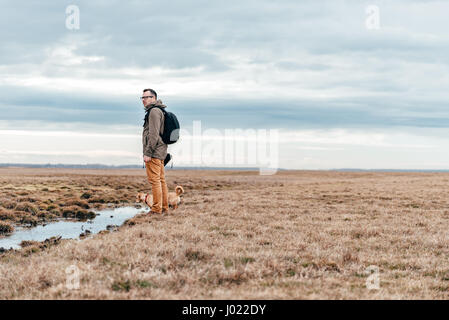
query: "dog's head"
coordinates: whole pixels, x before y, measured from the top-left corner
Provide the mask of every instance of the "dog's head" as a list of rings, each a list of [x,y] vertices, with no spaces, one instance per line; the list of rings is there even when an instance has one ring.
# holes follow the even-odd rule
[[[146,195],[142,192],[139,192],[136,196],[136,201],[137,203],[142,202],[144,202],[145,196]]]

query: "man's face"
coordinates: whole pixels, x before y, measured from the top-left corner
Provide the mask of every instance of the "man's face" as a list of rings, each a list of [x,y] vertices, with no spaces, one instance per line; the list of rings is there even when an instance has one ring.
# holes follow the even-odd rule
[[[144,91],[142,97],[142,102],[144,106],[146,106],[152,102],[154,102],[156,101],[156,97],[150,92],[152,91]]]

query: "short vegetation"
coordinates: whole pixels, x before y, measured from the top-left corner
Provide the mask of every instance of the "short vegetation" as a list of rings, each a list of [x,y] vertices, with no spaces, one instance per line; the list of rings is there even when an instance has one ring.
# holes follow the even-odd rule
[[[166,171],[170,190],[179,183],[185,190],[183,202],[176,211],[160,216],[137,215],[115,231],[106,232],[89,237],[82,241],[57,239],[47,243],[22,243],[22,250],[0,253],[0,299],[449,299],[449,242],[447,227],[449,220],[449,200],[447,196],[449,173],[400,173],[284,171],[272,176],[259,176],[257,172],[209,171]],[[150,190],[143,170],[0,169],[0,229],[3,233],[16,224],[38,224],[57,218],[88,217],[89,212],[109,206],[133,205],[136,192]],[[68,278],[75,266],[79,272],[79,289],[67,288]],[[379,288],[367,287],[373,268],[378,270]]]

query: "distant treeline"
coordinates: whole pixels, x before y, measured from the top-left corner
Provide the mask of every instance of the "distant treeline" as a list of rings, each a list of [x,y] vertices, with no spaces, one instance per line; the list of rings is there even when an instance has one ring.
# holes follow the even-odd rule
[[[34,168],[78,168],[101,169],[109,169],[107,168],[115,169],[138,168],[142,168],[142,166],[132,165],[122,165],[116,166],[100,164],[34,164],[12,163],[0,163],[0,167],[11,167]]]
[[[347,168],[342,168],[340,169],[330,169],[330,171],[338,171],[357,172],[449,172],[449,169],[367,169]]]
[[[143,169],[142,165],[118,165],[90,164],[34,164],[12,163],[0,163],[0,167],[40,168],[59,168],[82,169]],[[259,170],[259,168],[245,167],[187,167],[173,166],[172,168],[169,163],[165,170],[241,170],[250,171]]]
[[[83,169],[143,169],[142,165],[116,165],[118,166],[99,164],[34,164],[12,163],[0,163],[0,167],[10,167],[33,168],[60,168]],[[338,168],[334,169],[292,169],[290,170],[313,171],[331,171],[354,172],[449,172],[449,169],[369,169],[347,168]],[[166,170],[227,170],[250,171],[258,171],[260,168],[252,167],[191,167],[175,166],[171,167],[169,163],[166,168]],[[279,171],[285,171],[290,169],[281,169],[280,167]]]

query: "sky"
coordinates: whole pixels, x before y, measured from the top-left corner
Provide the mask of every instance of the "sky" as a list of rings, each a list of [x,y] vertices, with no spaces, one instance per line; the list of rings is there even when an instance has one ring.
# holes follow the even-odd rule
[[[154,88],[168,110],[176,114],[182,127],[180,141],[168,147],[176,166],[266,166],[291,169],[324,169],[347,168],[376,169],[449,169],[449,42],[448,1],[416,0],[374,1],[346,0],[258,1],[80,1],[1,1],[0,20],[0,163],[79,164],[142,165],[141,136],[144,112],[140,97],[144,88]]]

